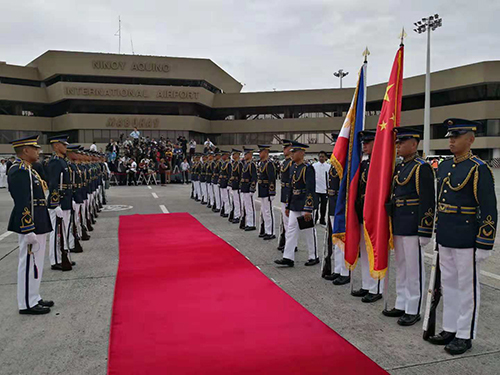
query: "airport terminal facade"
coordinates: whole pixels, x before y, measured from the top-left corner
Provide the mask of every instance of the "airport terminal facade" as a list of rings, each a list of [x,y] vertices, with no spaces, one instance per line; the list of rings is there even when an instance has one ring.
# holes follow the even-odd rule
[[[182,58],[55,51],[48,51],[24,67],[0,63],[0,154],[10,154],[12,150],[9,143],[12,139],[35,133],[41,134],[41,144],[46,144],[46,138],[52,134],[69,133],[71,142],[88,146],[94,141],[102,148],[111,138],[118,139],[121,134],[128,135],[135,126],[146,136],[157,138],[164,136],[174,140],[180,135],[196,140],[199,145],[208,137],[222,148],[249,146],[261,143],[279,144],[280,138],[291,138],[311,145],[311,152],[331,151],[331,133],[340,129],[353,95],[354,88],[240,93],[242,85],[209,59]],[[437,72],[431,74],[431,151],[436,154],[449,154],[442,121],[449,117],[467,118],[480,121],[482,125],[477,134],[474,152],[486,160],[500,159],[500,61],[488,61]],[[423,127],[425,76],[416,76],[404,80],[401,126]],[[375,129],[378,120],[386,84],[368,86],[366,127]]]

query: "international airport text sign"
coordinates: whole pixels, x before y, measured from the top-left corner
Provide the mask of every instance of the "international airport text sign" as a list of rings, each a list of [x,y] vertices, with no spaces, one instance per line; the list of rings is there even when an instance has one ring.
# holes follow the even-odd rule
[[[138,89],[116,88],[81,87],[73,87],[65,87],[64,91],[67,96],[101,97],[118,98],[158,99],[189,100],[199,100],[199,93],[194,91],[170,89]]]
[[[121,61],[95,60],[92,63],[92,68],[98,70],[118,70],[123,71],[125,70],[147,72],[155,72],[166,73],[170,71],[169,65],[164,63],[144,62],[131,62],[129,65],[127,62]]]
[[[125,117],[121,116],[119,117],[111,117],[107,119],[106,123],[106,127],[117,128],[141,128],[152,129],[159,128],[160,121],[159,118],[132,117]]]

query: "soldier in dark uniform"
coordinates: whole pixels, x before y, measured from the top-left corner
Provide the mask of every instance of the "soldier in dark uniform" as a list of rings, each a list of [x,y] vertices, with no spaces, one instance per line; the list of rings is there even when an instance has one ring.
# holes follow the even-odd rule
[[[437,219],[436,238],[439,248],[439,265],[441,272],[441,281],[443,297],[443,331],[437,335],[429,338],[429,342],[438,345],[446,345],[445,350],[452,355],[461,354],[472,348],[472,341],[476,336],[480,298],[480,286],[479,281],[480,263],[490,256],[494,245],[498,215],[493,175],[488,165],[471,152],[471,147],[475,139],[474,133],[480,124],[476,122],[462,119],[448,119],[443,123],[449,128],[446,136],[449,140],[450,149],[455,158],[441,162],[438,169],[437,202]]]
[[[286,206],[291,190],[291,177],[290,172],[292,168],[291,167],[293,163],[291,150],[292,142],[291,140],[283,139],[282,142],[285,159],[282,163],[280,169],[281,191],[280,201],[281,203],[281,230],[279,242],[278,246],[278,250],[283,251],[285,247],[286,237],[286,229],[288,226],[288,215],[286,215]]]
[[[204,205],[208,204],[209,201],[206,171],[208,164],[208,154],[204,154],[200,159],[199,174],[200,187],[202,196],[201,200],[201,204]]]
[[[231,209],[233,213],[232,218],[230,217],[230,222],[234,224],[240,223],[240,219],[243,212],[243,207],[242,198],[240,192],[240,181],[241,177],[242,165],[240,158],[241,151],[237,149],[233,149],[231,154],[232,158],[231,165],[231,176],[229,182],[231,192],[232,196],[232,207]]]
[[[410,128],[397,127],[393,130],[396,134],[396,147],[398,156],[403,157],[403,162],[396,166],[393,179],[391,199],[389,203],[389,213],[392,217],[392,228],[397,272],[396,285],[397,296],[394,309],[388,311],[384,309],[383,314],[390,317],[399,317],[398,324],[402,326],[411,326],[420,320],[420,315],[425,285],[424,248],[430,241],[433,232],[435,209],[434,173],[432,167],[423,159],[419,157],[417,150],[420,139],[420,132]]]
[[[307,266],[312,266],[319,263],[317,248],[316,230],[313,223],[313,227],[300,230],[299,225],[299,220],[303,220],[307,222],[313,221],[314,210],[317,206],[317,200],[315,190],[315,172],[312,166],[304,162],[305,151],[309,146],[293,141],[291,150],[294,163],[291,168],[291,192],[289,196],[285,214],[289,217],[289,222],[286,231],[286,243],[282,259],[276,260],[276,264],[292,267],[294,266],[295,249],[298,243],[300,232],[305,236],[309,254],[308,261],[304,264]]]
[[[229,152],[225,151],[221,151],[221,158],[219,170],[219,175],[218,186],[221,198],[221,211],[220,215],[225,218],[229,217],[229,214],[231,210],[230,206],[229,185],[229,179],[231,175],[231,164],[229,160]]]
[[[221,157],[221,152],[218,150],[215,154],[213,163],[212,186],[214,198],[214,202],[213,204],[212,211],[218,213],[221,211],[221,196],[218,183],[220,167]]]
[[[275,223],[273,205],[272,203],[276,194],[276,172],[274,163],[269,160],[270,145],[259,145],[260,161],[258,167],[258,196],[261,202],[261,219],[264,225],[264,233],[262,237],[265,240],[271,240],[276,238],[275,231]]]
[[[70,217],[70,226],[68,234],[68,240],[70,251],[76,253],[82,252],[83,250],[79,241],[82,239],[81,226],[80,219],[79,221],[81,205],[83,205],[83,197],[81,173],[77,165],[78,161],[78,153],[80,146],[76,145],[67,145],[68,165],[71,171],[72,183],[73,187],[71,216]]]
[[[61,263],[62,261],[62,255],[59,241],[63,241],[64,250],[69,252],[68,236],[70,227],[70,218],[72,206],[72,201],[73,187],[71,173],[66,157],[67,149],[67,135],[61,135],[50,138],[49,141],[54,152],[48,164],[47,168],[49,193],[48,202],[49,212],[53,229],[50,235],[50,247],[49,253],[52,270],[63,270]],[[57,218],[62,218],[62,223],[61,227],[56,225]]]
[[[251,231],[256,230],[256,220],[254,200],[254,194],[256,190],[257,180],[257,168],[253,160],[253,149],[244,148],[244,159],[242,166],[240,185],[240,189],[242,196],[244,211],[245,225],[242,229],[246,231]]]
[[[50,308],[55,304],[51,301],[44,301],[40,296],[39,291],[44,265],[44,257],[46,246],[46,235],[51,232],[52,228],[45,197],[46,183],[31,166],[38,158],[40,147],[37,143],[38,135],[11,141],[17,156],[8,173],[8,187],[14,203],[7,230],[18,233],[19,249],[19,255],[17,293],[19,313],[34,315],[50,313]]]
[[[208,151],[208,160],[206,164],[205,172],[207,188],[208,196],[208,201],[207,208],[211,208],[215,207],[215,199],[213,187],[212,182],[213,173],[214,161],[214,154],[212,151]]]
[[[201,192],[200,177],[200,171],[201,167],[200,162],[200,155],[198,154],[194,154],[192,160],[193,160],[193,164],[191,168],[191,181],[193,185],[194,193],[194,198],[197,202],[201,201],[202,196]]]
[[[344,253],[340,247],[337,244],[331,243],[331,246],[327,246],[327,253],[323,265],[322,276],[327,280],[331,280],[334,285],[344,285],[350,282],[350,274],[345,263]],[[335,220],[335,213],[341,179],[337,171],[333,165],[329,170],[328,174],[327,189],[328,202],[329,228],[328,240],[329,242],[333,232],[333,228]],[[332,254],[334,259],[334,263],[333,272],[331,272],[332,268]],[[337,135],[332,134],[333,139],[336,139]]]
[[[356,199],[355,206],[360,223],[362,225],[360,243],[360,258],[362,277],[362,288],[351,293],[354,297],[362,297],[362,302],[369,303],[375,302],[382,298],[382,293],[384,280],[376,280],[371,277],[370,268],[364,235],[363,213],[366,188],[371,155],[375,137],[375,131],[367,131],[360,132],[363,151],[364,154],[368,156],[368,159],[363,160],[360,165],[359,172],[360,175],[358,189],[358,195]]]

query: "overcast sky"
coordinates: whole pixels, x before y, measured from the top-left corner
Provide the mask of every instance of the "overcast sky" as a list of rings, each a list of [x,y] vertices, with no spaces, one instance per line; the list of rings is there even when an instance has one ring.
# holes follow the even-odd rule
[[[344,87],[355,85],[357,71],[363,60],[362,53],[366,45],[371,52],[368,77],[368,85],[386,81],[399,43],[398,36],[403,25],[407,32],[404,73],[405,77],[423,74],[425,70],[426,37],[413,32],[413,22],[436,12],[443,17],[443,26],[432,33],[432,71],[481,61],[500,59],[500,0],[429,0],[411,1],[381,0],[181,0],[174,1],[130,0],[49,0],[0,0],[2,10],[0,60],[10,64],[25,65],[48,49],[114,53],[118,53],[118,38],[114,35],[118,28],[118,14],[122,19],[122,53],[132,53],[131,38],[135,54],[210,58],[240,82],[245,84],[243,91],[291,90],[338,87],[339,81],[332,73],[341,68],[351,73],[344,79]]]

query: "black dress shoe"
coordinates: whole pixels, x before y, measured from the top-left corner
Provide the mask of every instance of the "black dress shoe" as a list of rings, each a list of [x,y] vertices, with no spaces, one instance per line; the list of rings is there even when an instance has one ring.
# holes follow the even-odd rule
[[[319,258],[314,258],[316,259],[309,259],[305,264],[305,266],[312,266],[320,263]]]
[[[324,279],[330,281],[332,281],[341,276],[340,275],[339,273],[334,273],[332,274],[323,276]]]
[[[457,355],[465,353],[467,351],[472,348],[472,340],[470,339],[463,339],[457,338],[455,337],[449,344],[445,346],[445,351],[452,355]]]
[[[256,227],[254,226],[252,227],[248,226],[243,230],[248,231],[252,231],[256,230]]]
[[[421,318],[420,314],[416,314],[414,315],[405,313],[405,314],[398,319],[397,323],[402,326],[411,326],[421,320]]]
[[[45,301],[43,299],[39,301],[38,300],[38,304],[41,306],[46,307],[52,307],[54,306],[54,302],[49,300]]]
[[[225,218],[229,217],[229,214],[221,214],[221,217]]]
[[[443,330],[442,332],[441,332],[437,335],[429,337],[428,342],[429,342],[434,345],[447,345],[452,342],[456,335],[456,333],[448,332]]]
[[[289,266],[290,267],[294,267],[294,261],[287,258],[283,258],[281,259],[275,260],[274,262],[279,265]]]
[[[71,265],[74,266],[76,265],[76,262],[75,261],[71,261]]]
[[[382,294],[378,293],[379,294],[375,294],[369,293],[361,299],[362,302],[367,303],[373,303],[381,299],[382,298]]]
[[[233,224],[239,224],[240,223],[240,219],[238,218],[239,219],[234,219],[230,222]]]
[[[81,241],[82,239],[82,241],[86,241],[90,240],[91,237],[88,235],[82,235]]]
[[[267,235],[264,233],[260,233],[258,237],[261,238],[263,238]]]
[[[282,251],[284,250],[285,246],[283,245],[284,246],[279,246],[278,245],[277,250]]]
[[[55,265],[51,265],[51,269],[54,270],[62,270],[62,265],[60,264],[53,264]]]
[[[207,202],[205,202],[201,201],[201,205],[207,205]]]
[[[32,315],[40,315],[49,313],[51,311],[50,308],[41,306],[42,305],[37,305],[33,307],[32,308],[19,310],[20,315],[21,314]]]
[[[326,221],[325,220],[321,220],[320,223],[320,225],[326,225]]]
[[[272,240],[276,238],[276,236],[274,235],[267,235],[267,234],[262,238],[265,240]]]
[[[207,203],[207,208],[212,208],[212,205],[208,204]]]
[[[390,310],[383,310],[382,313],[384,316],[391,317],[402,317],[405,313],[405,311],[404,310],[400,310],[396,308],[394,308]]]
[[[219,209],[213,209],[213,212],[218,213],[222,210]]]
[[[350,283],[350,276],[340,276],[334,280],[333,281],[332,283],[335,285],[339,286],[340,285],[344,285]]]
[[[357,297],[363,297],[367,295],[369,293],[368,290],[362,289],[361,287],[361,289],[354,291],[351,292],[351,295]]]

